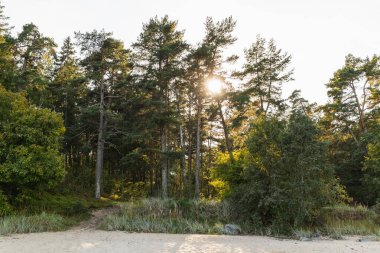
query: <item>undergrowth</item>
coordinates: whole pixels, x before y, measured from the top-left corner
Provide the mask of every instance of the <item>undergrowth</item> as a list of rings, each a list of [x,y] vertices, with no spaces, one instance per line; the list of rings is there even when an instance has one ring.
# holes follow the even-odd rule
[[[334,239],[341,239],[345,236],[372,236],[380,239],[380,214],[373,209],[368,209],[367,207],[360,205],[355,206],[341,205],[335,205],[337,206],[326,207],[322,209],[322,212],[317,222],[317,225],[306,228],[296,229],[294,231],[294,236],[298,238],[310,238],[322,236],[327,236]]]
[[[0,219],[0,235],[5,235],[19,233],[31,233],[35,232],[58,231],[63,230],[71,224],[62,216],[57,214],[50,214],[43,212],[41,214],[37,214],[28,216],[19,215],[11,216],[7,216]]]
[[[106,200],[97,200],[80,196],[66,195],[54,195],[44,192],[41,193],[21,194],[13,201],[11,211],[1,217],[0,218],[0,235],[4,235],[16,233],[28,233],[37,232],[58,231],[66,229],[79,223],[79,222],[90,218],[92,209],[97,209],[113,205],[113,202]]]
[[[229,205],[223,202],[195,200],[175,200],[171,199],[163,200],[154,198],[125,203],[122,207],[119,213],[106,217],[101,226],[102,229],[109,230],[120,230],[134,232],[180,233],[220,234],[221,234],[223,229],[223,224],[228,222],[231,211]]]
[[[101,224],[101,228],[105,230],[119,230],[133,232],[181,233],[219,234],[223,233],[223,228],[224,224],[231,223],[240,224],[244,234],[251,234],[281,237],[286,236],[301,239],[309,238],[307,239],[319,238],[323,236],[335,239],[340,239],[346,236],[351,236],[356,235],[380,237],[380,222],[379,214],[372,210],[360,205],[356,206],[340,205],[323,208],[320,214],[316,219],[315,223],[304,227],[292,228],[293,234],[283,234],[281,229],[276,229],[276,227],[267,227],[257,224],[246,222],[241,218],[237,221],[232,208],[227,202],[223,202],[203,200],[179,200],[169,199],[163,200],[155,198],[129,202],[123,204],[120,212],[106,217]]]

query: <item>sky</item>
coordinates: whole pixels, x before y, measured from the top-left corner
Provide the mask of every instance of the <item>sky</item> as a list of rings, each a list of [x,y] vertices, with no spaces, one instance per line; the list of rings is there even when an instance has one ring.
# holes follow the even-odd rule
[[[243,56],[244,49],[249,47],[255,40],[258,34],[268,39],[273,38],[282,50],[292,55],[292,66],[295,70],[294,81],[284,86],[284,96],[289,95],[293,89],[301,89],[303,96],[311,102],[323,103],[327,101],[325,85],[336,70],[343,66],[345,56],[350,53],[360,57],[371,56],[375,54],[380,54],[380,0],[216,0],[34,0],[0,0],[6,8],[4,13],[11,18],[10,22],[15,28],[15,32],[19,32],[24,24],[32,22],[38,26],[40,30],[45,36],[52,37],[58,44],[62,44],[63,39],[77,31],[86,32],[95,29],[103,29],[113,33],[116,38],[124,41],[127,47],[136,40],[142,28],[142,24],[147,22],[151,17],[169,15],[170,19],[178,20],[180,29],[185,31],[185,37],[188,42],[195,44],[203,38],[204,32],[204,23],[207,16],[212,16],[216,21],[231,16],[237,21],[237,26],[233,34],[239,39],[227,52]],[[237,66],[242,63],[241,59]]]

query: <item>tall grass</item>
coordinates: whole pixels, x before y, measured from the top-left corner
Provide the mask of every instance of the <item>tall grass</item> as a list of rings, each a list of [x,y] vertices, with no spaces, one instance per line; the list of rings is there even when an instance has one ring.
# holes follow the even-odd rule
[[[228,204],[223,202],[211,201],[185,200],[176,200],[170,199],[164,200],[151,198],[124,204],[119,213],[106,217],[101,226],[102,229],[109,230],[118,230],[140,232],[175,233],[191,233],[214,234],[222,234],[223,224],[229,220],[231,210]]]
[[[380,215],[364,206],[360,205],[355,206],[341,205],[334,206],[323,208],[317,225],[311,228],[295,229],[294,234],[296,237],[311,238],[318,235],[328,236],[335,239],[340,239],[346,236],[352,236],[356,235],[367,236],[375,236],[380,238]]]
[[[62,230],[67,227],[65,220],[62,216],[55,214],[48,214],[44,212],[43,213],[29,216],[9,216],[0,218],[0,235],[5,235],[19,233],[30,233],[37,232],[54,231],[58,231]]]
[[[119,230],[133,232],[183,233],[218,234],[223,233],[223,224],[230,223],[235,223],[233,212],[230,205],[226,202],[222,202],[201,200],[179,200],[169,199],[165,200],[159,199],[143,199],[139,201],[129,202],[122,205],[120,212],[109,216],[104,219],[101,228],[107,230]],[[311,224],[306,228],[294,228],[293,236],[297,238],[315,238],[321,236],[326,236],[337,239],[347,235],[367,235],[380,236],[380,232],[379,215],[363,206],[355,206],[340,205],[323,208],[315,224]],[[272,227],[265,227],[245,222],[242,223],[243,232],[253,234],[275,236],[282,236],[281,232]],[[245,221],[241,217],[239,221]]]

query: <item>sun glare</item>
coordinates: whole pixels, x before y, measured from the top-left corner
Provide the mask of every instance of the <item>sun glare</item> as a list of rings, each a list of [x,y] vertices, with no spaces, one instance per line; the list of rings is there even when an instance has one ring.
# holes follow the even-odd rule
[[[212,79],[208,80],[207,85],[207,87],[210,92],[215,94],[220,93],[223,87],[223,84],[221,80],[217,79],[213,78],[215,79]]]

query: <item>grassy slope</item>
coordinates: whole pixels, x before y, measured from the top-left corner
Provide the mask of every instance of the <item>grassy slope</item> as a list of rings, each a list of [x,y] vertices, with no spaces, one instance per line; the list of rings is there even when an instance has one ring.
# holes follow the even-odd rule
[[[23,203],[13,210],[13,214],[0,218],[0,235],[4,235],[8,234],[17,233],[43,232],[48,231],[59,231],[64,230],[79,223],[81,221],[90,218],[90,211],[93,209],[97,209],[113,205],[113,203],[107,200],[94,200],[94,199],[70,195],[54,195],[43,193],[26,199]]]

